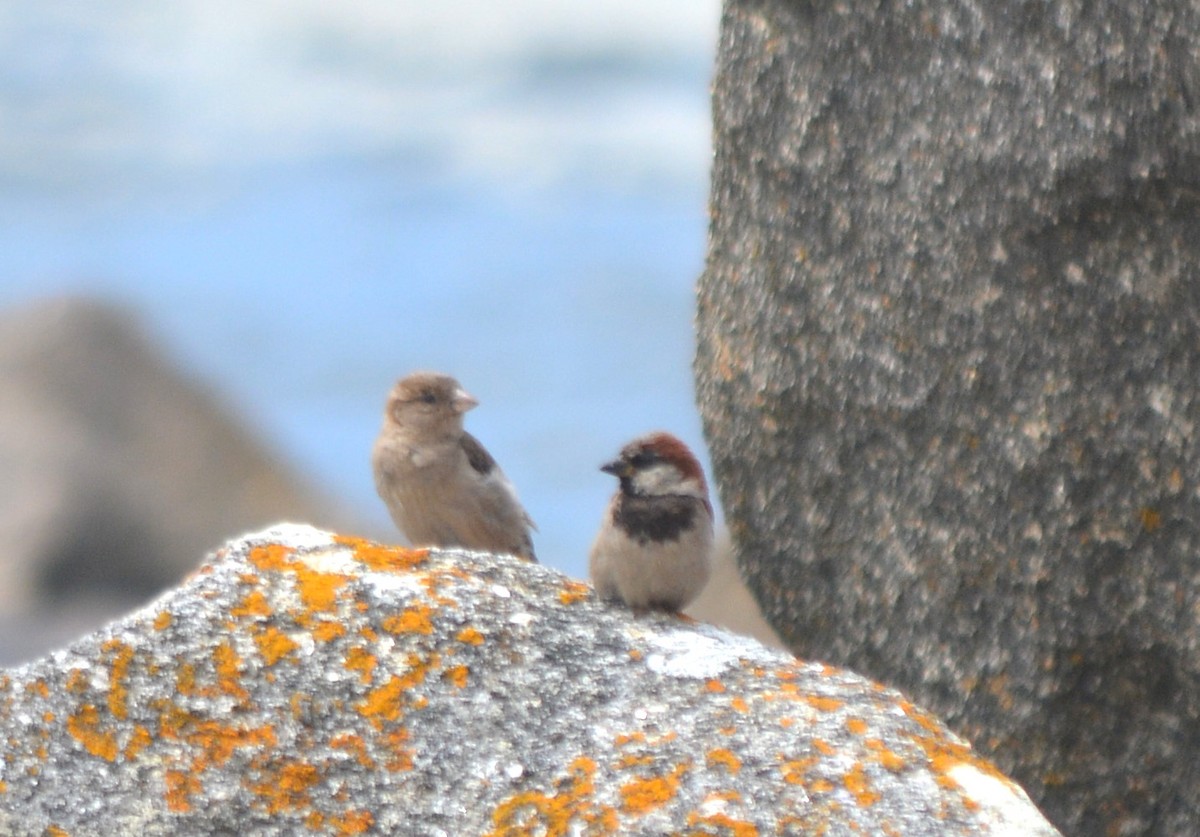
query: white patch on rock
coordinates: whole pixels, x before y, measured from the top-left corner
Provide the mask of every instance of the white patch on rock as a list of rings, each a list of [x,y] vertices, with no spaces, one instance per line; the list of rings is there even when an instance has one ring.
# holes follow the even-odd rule
[[[768,649],[756,640],[715,629],[707,630],[705,626],[699,629],[670,631],[665,633],[649,633],[646,637],[647,644],[657,649],[646,655],[646,664],[651,670],[663,675],[699,679],[710,679],[718,676],[746,659],[767,664],[779,664],[782,656]]]
[[[335,548],[325,548],[317,551],[301,554],[298,559],[315,571],[322,573],[348,575],[359,575],[363,569],[363,565],[354,559],[349,549]]]
[[[361,577],[377,591],[384,592],[405,594],[405,599],[424,595],[425,591],[421,583],[421,577],[415,574],[365,570],[365,566],[358,564],[357,571]]]
[[[307,657],[312,655],[316,649],[316,643],[310,631],[297,631],[288,633],[288,637],[296,644],[298,657]]]
[[[255,533],[248,534],[242,539],[250,541],[276,542],[300,550],[311,549],[330,546],[333,542],[333,537],[332,533],[318,529],[310,525],[285,522],[281,522]]]
[[[1047,831],[1045,820],[1022,790],[1016,785],[987,774],[972,765],[964,763],[947,770],[947,775],[962,788],[964,794],[980,806],[976,814],[988,828],[990,833],[1005,835],[1027,835],[1051,833]]]
[[[728,800],[720,796],[712,795],[704,800],[699,807],[699,812],[704,818],[727,814],[729,807]]]

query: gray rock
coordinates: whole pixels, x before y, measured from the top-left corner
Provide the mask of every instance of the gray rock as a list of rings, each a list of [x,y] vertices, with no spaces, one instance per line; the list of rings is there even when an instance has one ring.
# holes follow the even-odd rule
[[[589,587],[552,570],[501,556],[385,547],[297,526],[281,526],[229,544],[188,580],[150,605],[53,655],[7,672],[0,684],[0,834],[193,834],[436,834],[599,833],[1056,834],[1020,790],[930,716],[894,692],[845,671],[806,662],[720,630],[662,615],[643,618],[596,601]]]
[[[745,577],[771,623],[796,653],[836,661],[911,692],[1018,778],[1064,832],[1178,834],[1200,823],[1200,653],[1196,563],[1200,542],[1200,399],[1200,121],[1200,6],[1182,2],[1028,2],[883,4],[726,0],[714,96],[715,134],[710,251],[699,290],[697,384],[716,477]]]
[[[0,318],[0,470],[7,486],[0,493],[0,541],[6,545],[0,560],[0,662],[28,658],[45,651],[75,628],[94,627],[173,583],[195,566],[196,556],[229,533],[260,527],[284,517],[299,517],[327,525],[346,524],[350,518],[300,480],[217,399],[164,360],[160,351],[127,312],[86,300],[62,299],[11,309]]]

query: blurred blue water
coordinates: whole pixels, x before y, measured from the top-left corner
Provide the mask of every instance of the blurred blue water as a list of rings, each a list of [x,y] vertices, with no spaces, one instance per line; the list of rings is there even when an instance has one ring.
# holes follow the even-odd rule
[[[384,533],[389,523],[372,487],[367,459],[386,391],[396,376],[418,367],[450,370],[483,402],[467,422],[507,470],[541,529],[536,545],[544,562],[583,575],[587,547],[612,484],[595,468],[632,435],[661,426],[700,446],[691,379],[693,284],[702,266],[706,220],[707,92],[715,3],[690,5],[694,34],[670,33],[668,50],[633,22],[582,46],[558,43],[554,3],[532,3],[549,19],[534,38],[515,25],[512,48],[498,55],[408,72],[403,62],[363,98],[374,104],[396,89],[394,118],[414,125],[382,134],[368,107],[334,97],[305,111],[303,144],[293,134],[297,119],[263,113],[258,134],[238,143],[239,111],[213,114],[196,145],[178,139],[197,116],[177,116],[198,82],[174,88],[154,74],[153,96],[127,98],[160,64],[125,62],[118,73],[97,56],[115,54],[107,40],[130,36],[120,25],[81,34],[65,21],[42,22],[68,44],[82,38],[88,47],[40,64],[21,51],[0,57],[0,119],[22,126],[15,141],[0,141],[0,305],[47,293],[87,291],[135,306],[178,363],[220,391],[274,446]],[[353,74],[363,55],[316,25],[287,45],[308,73],[316,62],[332,79]],[[85,75],[103,102],[120,101],[113,123],[95,115],[72,85]],[[55,118],[30,126],[29,90],[54,92]],[[362,40],[378,7],[359,2],[340,23]],[[411,110],[399,105],[423,89],[414,74],[429,80],[428,100]],[[612,0],[613,16],[636,7]]]

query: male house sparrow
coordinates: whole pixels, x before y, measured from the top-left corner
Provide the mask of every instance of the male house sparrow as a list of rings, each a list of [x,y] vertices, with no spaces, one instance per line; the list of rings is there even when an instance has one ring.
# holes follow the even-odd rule
[[[463,414],[479,404],[452,376],[418,371],[398,381],[388,396],[381,431],[373,446],[372,461],[376,487],[396,524],[414,546],[454,546],[512,554],[536,562],[530,528],[536,528],[518,499],[515,489],[487,450],[463,426]]]
[[[620,600],[636,610],[661,609],[676,612],[695,599],[709,578],[713,543],[713,514],[701,465],[684,443],[669,433],[657,432],[633,440],[622,449],[618,458],[602,466],[601,470],[619,478],[619,488],[610,501],[590,554],[589,573],[599,595],[604,599]]]

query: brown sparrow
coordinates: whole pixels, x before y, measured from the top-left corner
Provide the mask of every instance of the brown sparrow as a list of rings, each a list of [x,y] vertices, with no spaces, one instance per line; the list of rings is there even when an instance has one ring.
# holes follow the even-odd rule
[[[398,381],[388,396],[382,427],[373,448],[372,463],[377,490],[396,524],[414,546],[453,546],[512,554],[536,562],[530,530],[536,528],[517,497],[516,491],[488,451],[463,426],[463,415],[479,403],[452,377],[439,373],[416,372]]]
[[[590,553],[589,573],[599,595],[605,599],[622,601],[636,610],[659,609],[677,612],[693,600],[703,588],[710,574],[713,543],[713,514],[701,465],[685,444],[670,433],[655,432],[634,440],[622,449],[618,458],[599,469],[619,478],[619,489],[612,497]]]

